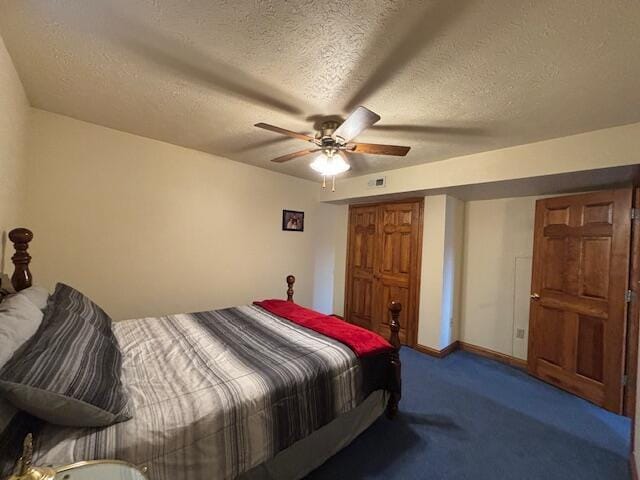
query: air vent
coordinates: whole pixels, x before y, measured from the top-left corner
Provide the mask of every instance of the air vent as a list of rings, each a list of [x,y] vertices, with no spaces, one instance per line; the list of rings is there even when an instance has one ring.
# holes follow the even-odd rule
[[[382,176],[382,177],[375,178],[368,180],[367,184],[368,188],[384,188],[386,185],[386,176]]]

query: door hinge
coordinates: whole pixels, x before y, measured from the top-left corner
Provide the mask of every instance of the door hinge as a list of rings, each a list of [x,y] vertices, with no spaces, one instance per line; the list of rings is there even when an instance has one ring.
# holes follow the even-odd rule
[[[629,289],[625,293],[625,300],[628,304],[630,302],[634,299],[634,295],[635,296],[633,291]]]
[[[630,216],[632,220],[640,219],[640,209],[638,208],[633,208],[632,206]]]

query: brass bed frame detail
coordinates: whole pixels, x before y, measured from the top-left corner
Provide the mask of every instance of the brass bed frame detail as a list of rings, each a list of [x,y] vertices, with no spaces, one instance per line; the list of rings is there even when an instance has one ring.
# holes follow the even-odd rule
[[[390,320],[389,324],[390,330],[390,336],[389,341],[394,348],[390,355],[390,366],[396,387],[391,390],[387,408],[387,417],[394,418],[398,411],[398,405],[401,398],[401,362],[399,354],[401,344],[399,336],[400,326],[399,318],[402,307],[400,303],[393,301],[388,305]],[[9,239],[13,242],[15,251],[12,260],[15,268],[11,280],[16,292],[32,286],[32,275],[29,269],[29,265],[32,258],[28,252],[29,243],[35,238],[32,231],[26,228],[16,228],[9,232]],[[287,288],[287,301],[293,302],[295,276],[289,274],[286,278]]]

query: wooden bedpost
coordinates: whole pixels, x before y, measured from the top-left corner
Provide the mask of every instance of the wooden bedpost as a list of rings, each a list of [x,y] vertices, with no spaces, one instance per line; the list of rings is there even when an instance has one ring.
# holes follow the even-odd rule
[[[293,302],[294,289],[293,288],[295,281],[296,280],[294,275],[289,275],[285,278],[288,286],[287,293],[287,301],[289,302]]]
[[[23,228],[17,228],[10,231],[8,237],[14,243],[15,253],[12,257],[12,261],[15,267],[14,272],[11,278],[12,283],[17,292],[32,286],[32,275],[29,269],[29,264],[32,258],[27,251],[29,243],[33,238],[33,234],[29,229]]]
[[[399,317],[402,307],[400,303],[392,301],[388,306],[390,317],[390,344],[394,347],[394,351],[390,355],[390,360],[392,371],[394,377],[396,389],[391,392],[387,408],[387,414],[389,418],[395,417],[398,411],[398,405],[401,398],[401,363],[399,353],[401,345],[399,334],[400,328]]]

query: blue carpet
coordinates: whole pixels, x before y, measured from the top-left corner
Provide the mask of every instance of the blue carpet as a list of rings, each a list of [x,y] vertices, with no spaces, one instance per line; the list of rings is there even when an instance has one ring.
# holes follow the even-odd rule
[[[628,463],[630,421],[626,418],[609,413],[585,401],[530,377],[520,370],[464,352],[457,352],[439,360],[403,347],[402,353],[404,385],[399,417],[392,421],[382,417],[351,444],[307,477],[311,479],[457,479],[491,480],[502,479],[535,480],[575,479],[586,480],[630,479]]]

